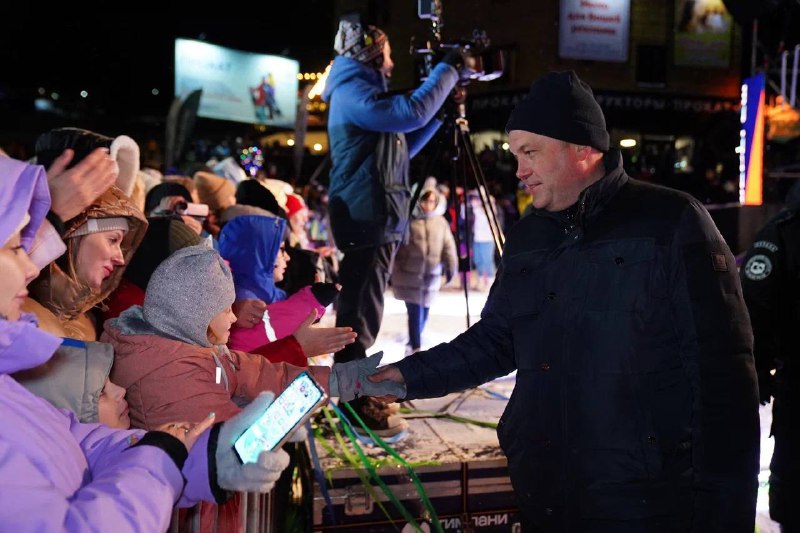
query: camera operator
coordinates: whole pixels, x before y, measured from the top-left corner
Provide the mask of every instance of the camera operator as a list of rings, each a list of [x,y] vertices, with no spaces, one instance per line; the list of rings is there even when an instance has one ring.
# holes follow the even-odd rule
[[[343,287],[338,304],[336,326],[351,326],[358,334],[356,341],[335,354],[335,361],[339,363],[366,357],[366,351],[374,342],[380,328],[384,303],[383,297],[396,248],[407,232],[410,207],[409,161],[430,139],[442,123],[434,117],[459,79],[459,69],[463,63],[461,53],[455,50],[447,53],[422,84],[410,94],[385,95],[393,66],[388,36],[376,27],[363,25],[354,14],[341,18],[334,45],[336,54],[322,98],[329,103],[328,129],[332,160],[329,195],[330,216],[333,235],[337,246],[345,255],[340,267],[340,281]],[[376,400],[361,397],[351,403],[367,425],[382,437],[400,439],[407,424]]]

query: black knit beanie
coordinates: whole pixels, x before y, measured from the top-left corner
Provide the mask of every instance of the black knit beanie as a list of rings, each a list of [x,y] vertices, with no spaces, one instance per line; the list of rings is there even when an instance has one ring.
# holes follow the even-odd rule
[[[166,197],[173,196],[181,196],[188,202],[193,202],[192,196],[186,187],[177,182],[162,182],[151,189],[147,194],[145,198],[145,214],[149,216],[160,204],[161,200]]]
[[[235,196],[238,205],[245,205],[258,207],[264,209],[281,218],[288,219],[285,211],[280,205],[271,191],[257,181],[251,179],[239,182]]]
[[[561,72],[551,72],[533,83],[528,94],[518,102],[511,114],[506,126],[506,131],[523,130],[578,145],[593,147],[603,152],[609,151],[610,142],[602,109],[595,99],[589,85],[579,79],[573,70]]]
[[[123,278],[131,282],[144,291],[154,271],[161,263],[173,253],[180,249],[202,243],[202,238],[198,235],[179,218],[164,217],[148,218],[149,224],[143,240],[131,259],[128,266],[123,274]]]
[[[76,128],[57,128],[41,134],[37,139],[35,145],[35,152],[37,159],[37,164],[49,168],[57,157],[61,155],[65,149],[69,148],[74,151],[74,155],[69,165],[70,168],[80,162],[94,150],[100,147],[109,148],[114,139],[110,137],[87,130]]]

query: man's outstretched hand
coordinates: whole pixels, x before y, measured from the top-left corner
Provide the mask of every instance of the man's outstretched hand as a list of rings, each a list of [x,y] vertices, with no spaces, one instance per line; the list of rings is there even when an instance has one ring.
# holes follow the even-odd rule
[[[388,365],[381,368],[374,374],[368,376],[368,380],[374,383],[379,383],[385,381],[391,381],[401,385],[405,390],[406,384],[403,376],[398,368],[392,365]],[[383,396],[378,396],[375,398],[385,403],[396,402],[399,398],[393,395],[385,395]]]
[[[373,381],[372,376],[383,371],[377,369],[384,352],[378,352],[365,358],[343,363],[336,363],[332,366],[329,381],[330,396],[338,396],[340,400],[346,402],[364,396],[370,396],[378,398],[399,398],[405,396],[405,384],[400,375],[402,381],[378,379]]]

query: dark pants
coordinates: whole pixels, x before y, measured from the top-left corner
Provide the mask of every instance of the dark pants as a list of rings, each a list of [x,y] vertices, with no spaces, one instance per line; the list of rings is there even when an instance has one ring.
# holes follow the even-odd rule
[[[429,308],[421,305],[408,302],[406,303],[408,315],[409,343],[413,349],[419,349],[421,346],[421,335],[425,327],[428,318]]]
[[[388,281],[397,244],[393,243],[379,246],[346,251],[339,268],[339,279],[342,289],[338,297],[336,323],[337,327],[350,326],[358,335],[354,343],[348,345],[334,355],[334,362],[339,363],[346,362],[366,357],[366,352],[374,343],[380,328],[384,307],[384,294]]]

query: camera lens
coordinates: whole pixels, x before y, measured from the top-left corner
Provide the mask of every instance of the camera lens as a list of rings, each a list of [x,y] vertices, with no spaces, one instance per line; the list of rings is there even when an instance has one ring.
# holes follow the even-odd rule
[[[188,207],[188,203],[185,201],[178,201],[174,206],[175,211],[180,212],[184,212]]]

